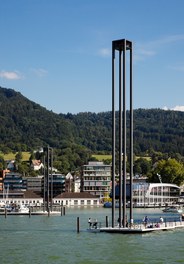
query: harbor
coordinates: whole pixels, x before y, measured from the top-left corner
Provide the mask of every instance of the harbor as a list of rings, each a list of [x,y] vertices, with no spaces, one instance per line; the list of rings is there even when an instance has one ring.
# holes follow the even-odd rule
[[[95,208],[67,208],[65,216],[56,215],[52,217],[46,217],[42,215],[35,217],[22,216],[10,217],[1,217],[0,237],[1,245],[1,263],[11,263],[28,264],[33,263],[37,264],[41,263],[58,264],[62,263],[69,264],[86,263],[84,264],[114,263],[118,264],[123,263],[171,263],[182,262],[184,258],[183,245],[184,228],[171,229],[165,232],[158,232],[142,233],[138,235],[135,233],[122,235],[118,233],[113,234],[104,232],[98,233],[93,233],[89,234],[87,230],[89,217],[95,217],[104,227],[106,223],[106,216],[108,216],[110,226],[111,213],[111,209]],[[169,214],[163,213],[161,209],[142,209],[135,208],[135,223],[146,215],[151,219],[155,219],[161,216],[165,219],[169,219],[174,217],[178,218],[178,215]],[[80,217],[80,232],[76,233],[76,223],[77,217]],[[115,218],[118,219],[118,209],[115,213]],[[126,253],[131,251],[131,255]]]
[[[47,208],[43,206],[39,206],[32,207],[21,205],[19,205],[15,204],[15,207],[9,205],[6,207],[0,208],[0,216],[2,216],[4,215],[5,217],[10,216],[24,216],[29,215],[31,218],[31,216],[40,215],[52,216],[53,215],[65,215],[65,210],[66,210],[64,206],[54,206]]]

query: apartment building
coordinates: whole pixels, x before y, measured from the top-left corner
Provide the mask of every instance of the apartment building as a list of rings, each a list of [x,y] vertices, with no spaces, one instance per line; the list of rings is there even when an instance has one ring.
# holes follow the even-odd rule
[[[106,194],[110,192],[111,186],[111,165],[106,165],[102,162],[88,162],[88,165],[84,165],[83,167],[82,174],[82,182],[81,189],[83,192],[87,192],[93,195],[97,195],[97,196],[102,198],[106,196]]]

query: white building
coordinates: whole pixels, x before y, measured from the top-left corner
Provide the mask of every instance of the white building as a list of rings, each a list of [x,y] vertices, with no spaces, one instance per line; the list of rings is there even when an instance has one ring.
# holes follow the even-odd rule
[[[79,193],[81,188],[81,182],[80,178],[76,178],[74,181],[74,191],[75,193]]]
[[[144,206],[148,207],[161,206],[170,205],[176,203],[178,203],[180,198],[180,187],[174,184],[164,183],[134,183],[133,186],[133,198],[135,206],[140,207]]]

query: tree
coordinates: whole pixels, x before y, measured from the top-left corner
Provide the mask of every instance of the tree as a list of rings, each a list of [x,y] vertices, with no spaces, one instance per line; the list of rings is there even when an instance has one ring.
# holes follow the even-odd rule
[[[6,163],[3,157],[4,156],[0,156],[0,170],[2,170],[6,168]]]
[[[180,186],[184,181],[184,167],[183,163],[180,162],[175,159],[169,159],[167,160],[160,160],[156,165],[149,179],[150,181],[155,182],[155,181],[158,182],[158,174],[161,176],[162,180],[162,182],[176,184]]]
[[[151,168],[151,161],[148,160],[144,158],[141,158],[137,159],[134,163],[134,174],[141,174],[146,175],[150,172]]]
[[[16,163],[20,163],[23,157],[22,154],[23,153],[19,151],[15,156],[15,159]]]

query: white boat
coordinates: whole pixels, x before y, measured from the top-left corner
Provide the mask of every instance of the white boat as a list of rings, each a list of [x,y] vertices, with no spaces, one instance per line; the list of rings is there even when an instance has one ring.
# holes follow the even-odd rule
[[[23,205],[19,205],[15,207],[14,207],[11,212],[13,213],[28,214],[29,212],[29,208],[27,206]]]
[[[12,211],[12,207],[11,206],[4,203],[5,204],[1,203],[0,206],[0,212],[6,212],[4,211],[11,212]]]
[[[174,213],[182,213],[183,212],[182,208],[178,207],[180,206],[174,205],[176,206],[172,206],[166,207],[167,208],[163,209],[163,212]]]

